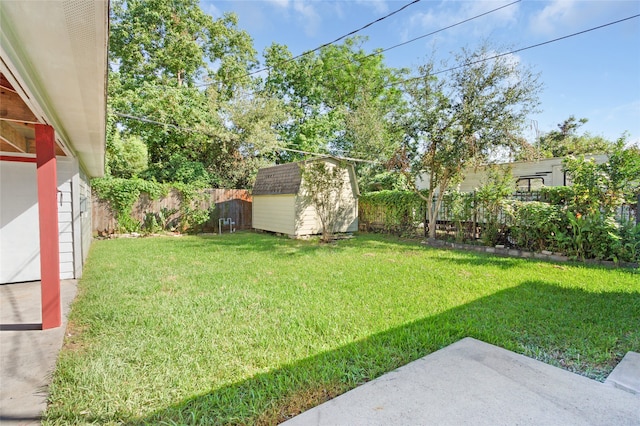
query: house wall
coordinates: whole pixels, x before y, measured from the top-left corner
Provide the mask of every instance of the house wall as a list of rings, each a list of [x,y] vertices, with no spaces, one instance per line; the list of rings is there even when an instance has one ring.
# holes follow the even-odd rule
[[[35,163],[3,161],[0,170],[0,283],[7,283],[40,280],[40,253],[38,200]],[[75,159],[57,157],[58,206],[60,265],[60,279],[72,279],[76,276],[74,238],[78,232],[74,232],[73,181],[77,174],[77,163]]]
[[[253,196],[253,209],[252,214],[253,228],[267,231],[283,233],[289,235],[295,235],[295,218],[296,208],[295,203],[296,199],[294,195],[290,194],[288,195],[271,195]]]
[[[58,196],[58,216],[59,236],[60,258],[60,279],[73,279],[75,276],[74,261],[74,230],[73,189],[72,182],[77,173],[77,164],[75,159],[57,157],[57,164]]]
[[[565,176],[562,165],[563,158],[553,158],[530,162],[519,162],[499,164],[500,167],[511,167],[513,176],[517,186],[517,180],[522,179],[522,184],[526,183],[525,179],[530,179],[540,183],[544,182],[544,186],[564,186],[571,183],[565,181]],[[460,192],[473,192],[483,184],[487,176],[484,166],[474,170],[468,170],[465,174],[465,179],[457,187]],[[417,182],[418,189],[428,189],[428,177],[424,174]],[[604,163],[609,158],[605,155],[592,155],[597,163]]]
[[[39,235],[36,172],[36,167],[35,163],[7,162],[2,161],[0,165],[0,283],[7,283],[38,280],[40,279]]]

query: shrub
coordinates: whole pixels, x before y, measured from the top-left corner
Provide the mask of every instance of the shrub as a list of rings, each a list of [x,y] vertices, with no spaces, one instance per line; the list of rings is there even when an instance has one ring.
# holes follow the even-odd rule
[[[556,238],[559,232],[566,228],[566,223],[561,207],[542,202],[520,202],[514,202],[513,222],[510,231],[511,242],[518,247],[526,250],[535,251],[550,250],[554,251],[558,249],[558,246]]]

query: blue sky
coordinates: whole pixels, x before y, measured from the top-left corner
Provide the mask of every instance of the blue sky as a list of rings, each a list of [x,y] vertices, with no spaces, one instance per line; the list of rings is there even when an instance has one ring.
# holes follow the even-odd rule
[[[540,73],[544,88],[540,96],[542,113],[530,117],[530,125],[525,134],[530,140],[535,137],[534,126],[541,132],[546,132],[571,115],[590,119],[582,130],[614,140],[625,131],[629,132],[631,141],[640,144],[640,17],[628,21],[515,54],[514,59]],[[543,42],[635,15],[640,13],[640,0],[614,1],[554,0],[550,1],[525,0],[483,17],[384,53],[387,66],[415,68],[431,56],[445,60],[462,47],[474,47],[487,40],[498,51],[507,51]],[[281,0],[223,1],[201,0],[202,9],[216,17],[229,10],[239,16],[239,27],[249,33],[259,54],[273,42],[287,45],[294,55],[307,51],[356,29],[407,4],[411,0],[347,0],[339,1]],[[443,1],[423,0],[357,34],[369,37],[363,48],[367,51],[392,46],[510,3],[514,0],[492,1]]]

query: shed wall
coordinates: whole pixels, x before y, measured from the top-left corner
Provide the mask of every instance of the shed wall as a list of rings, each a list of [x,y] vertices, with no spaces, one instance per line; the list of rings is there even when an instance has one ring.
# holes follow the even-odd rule
[[[253,228],[267,231],[283,233],[289,235],[295,235],[295,216],[296,208],[294,195],[253,195],[253,210],[252,214]]]
[[[357,187],[354,180],[355,178],[349,171],[349,169],[343,169],[343,182],[340,192],[334,201],[338,214],[332,232],[336,233],[351,232],[355,232],[358,230]],[[314,206],[309,204],[304,188],[304,183],[299,195],[296,199],[296,204],[298,221],[296,223],[296,235],[298,236],[318,234],[322,232],[322,223],[318,215]],[[334,163],[328,162],[328,167],[337,167]]]

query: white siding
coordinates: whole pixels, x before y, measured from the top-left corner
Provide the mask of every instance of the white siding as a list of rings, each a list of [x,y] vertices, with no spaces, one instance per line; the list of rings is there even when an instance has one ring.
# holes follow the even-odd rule
[[[7,283],[40,280],[39,217],[37,199],[37,184],[36,167],[35,163],[10,162],[1,162],[0,169],[0,283]],[[57,157],[58,210],[60,255],[60,279],[71,279],[75,277],[73,214],[72,199],[72,180],[75,173],[75,159]]]
[[[295,195],[263,195],[253,197],[252,214],[252,228],[291,235],[295,234]]]
[[[81,232],[81,251],[82,263],[86,260],[92,240],[92,218],[91,214],[92,208],[92,201],[91,188],[87,176],[80,170],[79,177],[79,208]]]
[[[339,194],[334,201],[338,214],[335,221],[332,232],[336,233],[347,232],[354,232],[358,230],[357,193],[357,185],[355,185],[355,176],[351,173],[352,169],[343,169],[343,183]],[[322,223],[313,206],[305,198],[305,192],[302,188],[296,204],[298,213],[298,220],[296,224],[296,235],[298,236],[318,234],[322,232]],[[334,167],[337,165],[332,162],[327,162],[328,167]]]
[[[32,163],[10,162],[0,162],[0,283],[7,283],[40,280],[39,234],[36,173],[36,165]]]
[[[563,158],[552,158],[529,162],[519,162],[499,164],[500,167],[511,167],[513,176],[516,183],[520,179],[534,179],[543,182],[545,186],[565,186],[564,172],[562,166]],[[456,188],[462,192],[473,192],[483,184],[487,175],[484,167],[480,167],[475,170],[468,170],[465,174],[465,179]],[[428,176],[424,175],[417,180],[418,189],[428,189]],[[592,155],[597,163],[602,163],[606,162],[608,157],[605,155]]]
[[[322,232],[322,224],[320,218],[316,213],[316,208],[312,205],[306,205],[302,197],[297,197],[296,208],[297,216],[295,236],[314,235]]]
[[[73,178],[76,173],[75,160],[70,158],[65,158],[57,157],[57,164],[58,196],[58,205],[60,257],[60,279],[72,279],[75,277],[74,263],[74,237],[73,220],[72,191],[72,182]]]

